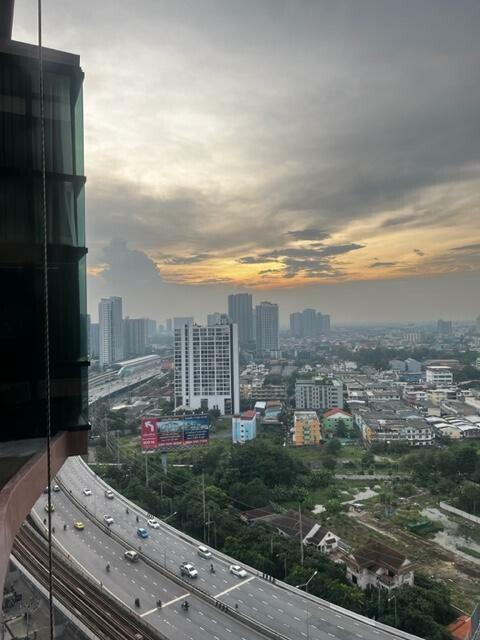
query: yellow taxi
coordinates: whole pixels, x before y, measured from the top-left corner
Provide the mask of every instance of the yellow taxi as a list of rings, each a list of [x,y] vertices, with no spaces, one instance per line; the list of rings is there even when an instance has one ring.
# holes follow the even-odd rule
[[[81,521],[75,521],[74,524],[74,528],[78,530],[82,530],[85,528],[85,524]]]

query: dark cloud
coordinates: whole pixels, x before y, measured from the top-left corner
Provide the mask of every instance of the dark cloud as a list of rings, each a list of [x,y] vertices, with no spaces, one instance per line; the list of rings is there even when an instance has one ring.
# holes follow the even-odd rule
[[[480,251],[480,243],[473,243],[475,244],[470,244],[452,248],[451,250],[452,252],[467,253],[476,253]]]
[[[331,235],[324,231],[314,227],[310,227],[312,228],[307,228],[298,230],[294,230],[286,232],[285,235],[290,237],[296,240],[300,240],[315,241],[328,239]]]
[[[203,253],[204,254],[199,254],[187,256],[161,256],[161,262],[168,265],[183,265],[199,263],[204,261],[211,257],[211,254]]]
[[[380,268],[394,266],[398,264],[397,262],[391,262],[385,261],[387,262],[375,262],[369,265],[369,268]]]
[[[245,256],[238,259],[237,262],[244,264],[262,264],[278,260],[267,255],[261,255],[259,256]]]
[[[111,240],[109,244],[103,248],[102,257],[102,261],[104,268],[102,272],[102,276],[105,281],[114,287],[120,286],[124,289],[130,286],[158,286],[162,281],[160,271],[155,263],[142,251],[128,248],[126,241],[120,238],[116,238]]]
[[[420,249],[416,248],[412,250],[414,251],[413,252],[417,254],[417,255],[422,257],[425,256],[425,252]]]

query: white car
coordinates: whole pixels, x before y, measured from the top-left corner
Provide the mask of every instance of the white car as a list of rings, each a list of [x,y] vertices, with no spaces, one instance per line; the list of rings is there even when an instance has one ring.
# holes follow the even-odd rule
[[[147,520],[148,527],[149,526],[155,529],[159,529],[160,527],[160,525],[158,521],[154,518]]]
[[[108,515],[104,515],[103,518],[104,522],[109,525],[113,524],[114,522],[114,520],[112,516]]]
[[[88,488],[84,488],[83,491],[84,495],[86,496],[90,496],[92,495],[92,491]]]
[[[202,557],[202,558],[209,559],[213,556],[211,552],[206,546],[202,545],[198,546],[197,551],[198,555]]]
[[[114,497],[114,495],[112,491],[110,490],[106,490],[104,496],[109,499],[113,499]]]
[[[193,564],[184,562],[185,563],[182,563],[180,567],[180,571],[182,576],[186,576],[191,578],[195,578],[198,576],[198,572],[194,566]]]
[[[241,578],[245,578],[247,575],[247,573],[245,569],[238,565],[230,565],[229,569],[230,573],[236,576]]]

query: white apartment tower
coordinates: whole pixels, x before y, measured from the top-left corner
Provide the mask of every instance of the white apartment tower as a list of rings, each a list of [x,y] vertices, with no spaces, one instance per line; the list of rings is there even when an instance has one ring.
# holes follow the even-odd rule
[[[257,351],[261,352],[278,351],[279,347],[279,312],[278,305],[265,301],[256,306],[256,333]]]
[[[123,359],[124,353],[123,319],[122,310],[122,297],[111,297],[102,299],[99,304],[99,352],[100,366],[103,367]]]
[[[222,414],[238,414],[240,409],[238,328],[236,324],[229,324],[226,318],[223,323],[207,327],[194,324],[192,319],[187,319],[182,325],[176,323],[174,333],[174,363],[175,408],[182,407],[192,410],[200,409],[206,411],[217,408]]]

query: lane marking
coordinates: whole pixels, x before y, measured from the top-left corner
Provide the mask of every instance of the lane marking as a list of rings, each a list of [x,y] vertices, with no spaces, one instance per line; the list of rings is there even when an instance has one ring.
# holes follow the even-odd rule
[[[191,595],[189,592],[186,593],[165,603],[162,603],[162,608],[156,607],[140,615],[142,618],[156,611],[160,611],[167,606],[168,606],[177,602]]]
[[[255,576],[252,576],[238,583],[218,594],[213,596],[213,597],[217,599],[222,596],[230,592],[235,589],[244,585],[255,579]]]

